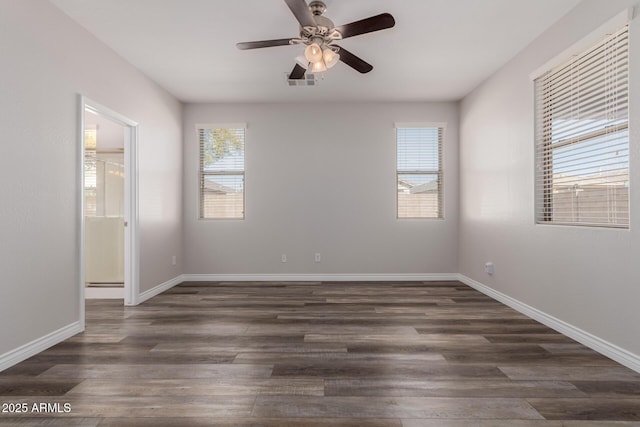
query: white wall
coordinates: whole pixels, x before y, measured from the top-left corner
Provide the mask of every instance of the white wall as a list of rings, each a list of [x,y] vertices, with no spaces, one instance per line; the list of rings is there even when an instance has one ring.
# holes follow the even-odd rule
[[[194,274],[386,274],[455,273],[457,244],[457,129],[457,103],[426,104],[416,103],[394,104],[309,104],[267,104],[185,105],[184,116],[185,271]],[[448,122],[445,139],[445,220],[396,220],[395,137],[394,122]],[[198,142],[195,123],[246,122],[246,220],[198,220]],[[314,263],[315,252],[322,253],[322,263]],[[281,263],[281,254],[287,254],[288,263]]]
[[[79,93],[84,95],[140,123],[139,171],[140,195],[141,289],[145,290],[182,274],[182,265],[171,267],[171,256],[176,254],[181,263],[182,228],[181,205],[182,195],[181,104],[83,29],[46,0],[0,0],[0,168],[3,183],[0,187],[0,317],[0,355],[79,320],[79,242],[78,127]]]
[[[640,182],[640,116],[631,113],[631,230],[620,230],[574,227],[534,225],[534,115],[533,84],[528,75],[636,1],[620,0],[585,0],[486,82],[463,100],[460,115],[460,149],[461,193],[459,267],[461,273],[494,289],[640,356],[640,267],[640,190],[636,183]],[[636,112],[640,105],[640,20],[636,19],[631,26],[632,65],[631,70],[631,111]],[[491,277],[482,271],[485,261],[495,262],[495,274]]]

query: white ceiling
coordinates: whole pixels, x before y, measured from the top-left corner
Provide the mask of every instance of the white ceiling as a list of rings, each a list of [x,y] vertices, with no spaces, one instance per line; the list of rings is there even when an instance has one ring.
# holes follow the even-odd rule
[[[394,28],[347,39],[339,43],[374,66],[372,73],[362,75],[342,63],[327,71],[317,87],[288,87],[284,75],[292,69],[295,57],[303,52],[302,46],[285,46],[246,51],[236,49],[235,42],[294,37],[298,36],[298,24],[283,0],[49,0],[132,64],[184,102],[272,102],[295,101],[435,101],[460,99],[488,77],[579,2],[578,0],[326,0],[327,8],[325,15],[340,25],[385,12],[391,13],[397,22]]]

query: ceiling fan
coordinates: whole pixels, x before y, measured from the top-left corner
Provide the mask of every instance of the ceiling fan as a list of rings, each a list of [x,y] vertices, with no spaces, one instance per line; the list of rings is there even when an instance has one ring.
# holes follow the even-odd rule
[[[306,46],[304,57],[297,58],[297,62],[289,75],[289,79],[295,80],[304,79],[305,72],[309,69],[313,72],[322,72],[334,66],[337,62],[341,61],[361,73],[369,73],[374,67],[334,42],[359,35],[390,28],[396,24],[392,15],[388,12],[336,27],[332,21],[322,15],[326,10],[326,5],[321,1],[313,0],[308,6],[305,0],[284,0],[300,24],[300,38],[290,38],[237,43],[237,49],[244,50],[289,45],[296,45],[301,44]]]

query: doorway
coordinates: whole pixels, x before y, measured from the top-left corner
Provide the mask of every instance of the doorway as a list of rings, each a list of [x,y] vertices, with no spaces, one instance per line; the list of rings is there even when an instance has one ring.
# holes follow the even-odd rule
[[[137,305],[139,298],[137,240],[137,164],[136,160],[138,127],[137,123],[85,97],[81,97],[80,155],[81,187],[81,258],[80,262],[81,270],[81,319],[84,319],[84,300],[92,298],[122,299],[125,305]]]

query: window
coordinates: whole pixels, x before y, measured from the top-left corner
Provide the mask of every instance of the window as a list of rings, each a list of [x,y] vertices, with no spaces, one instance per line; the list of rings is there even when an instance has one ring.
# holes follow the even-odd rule
[[[397,159],[397,218],[443,218],[443,196],[442,146],[444,127],[405,127],[396,125]]]
[[[536,219],[538,223],[617,227],[629,228],[629,138],[628,115],[629,81],[629,54],[628,27],[624,28],[618,32],[608,36],[597,45],[537,78],[535,82],[536,104]]]
[[[245,142],[245,125],[223,126],[198,126],[200,153],[200,183],[199,187],[200,201],[200,219],[244,219],[244,198],[245,176],[244,164]]]

